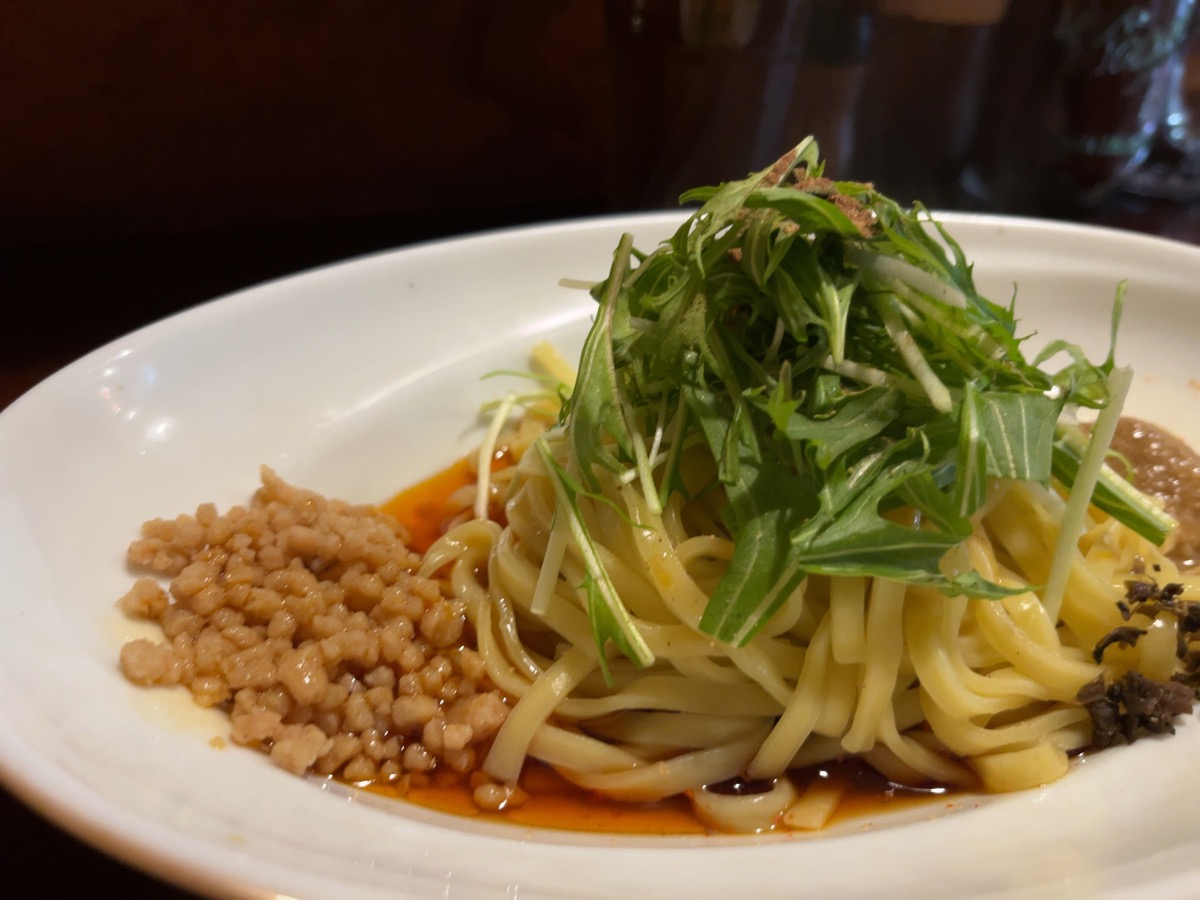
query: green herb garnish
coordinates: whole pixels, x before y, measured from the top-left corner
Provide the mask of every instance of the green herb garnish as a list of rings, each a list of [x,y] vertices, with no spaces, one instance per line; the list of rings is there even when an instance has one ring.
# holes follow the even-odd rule
[[[700,445],[710,454],[727,500],[722,521],[736,549],[699,626],[719,640],[742,645],[759,630],[806,573],[885,577],[975,597],[997,597],[1015,592],[969,571],[945,571],[945,553],[969,535],[992,478],[1071,484],[1083,453],[1078,433],[1059,424],[1065,408],[1105,408],[1114,355],[1095,365],[1074,345],[1056,341],[1034,362],[1024,358],[1013,312],[978,295],[963,250],[919,205],[907,210],[866,184],[826,180],[814,141],[808,138],[772,166],[741,181],[691,191],[681,199],[703,203],[669,240],[649,254],[638,254],[627,235],[617,249],[609,278],[592,290],[600,305],[563,418],[578,484],[552,465],[559,494],[596,491],[601,469],[640,483],[648,501],[685,488],[678,468],[682,447]],[[619,603],[598,581],[587,585],[596,636],[644,662],[645,649]],[[1103,509],[1160,543],[1171,523],[1146,498],[1103,477]],[[1042,368],[1053,359],[1066,359],[1061,369]]]

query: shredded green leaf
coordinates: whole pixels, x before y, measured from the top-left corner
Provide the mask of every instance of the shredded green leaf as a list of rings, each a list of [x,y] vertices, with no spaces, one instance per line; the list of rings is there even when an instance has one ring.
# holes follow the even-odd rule
[[[587,530],[577,501],[582,489],[555,460],[544,438],[534,443],[553,485],[559,502],[559,512],[565,514],[569,530],[585,563],[584,582],[576,587],[584,592],[587,609],[599,655],[599,663],[606,680],[612,681],[606,659],[607,646],[610,641],[629,658],[644,666],[653,661],[653,654],[625,608],[599,556],[595,544]]]
[[[752,638],[807,573],[883,577],[988,599],[1015,592],[970,572],[943,570],[945,555],[972,532],[971,518],[984,505],[990,481],[999,478],[1072,484],[1084,451],[1077,434],[1063,431],[1064,409],[1107,406],[1113,351],[1097,366],[1070,342],[1055,341],[1031,361],[1023,355],[1014,311],[978,295],[964,251],[922,207],[903,208],[867,184],[826,180],[814,141],[808,138],[772,166],[743,180],[691,191],[682,199],[703,203],[669,240],[648,254],[637,253],[628,235],[620,242],[609,278],[592,288],[600,308],[583,350],[578,381],[563,410],[563,423],[583,485],[595,491],[598,471],[641,482],[648,500],[682,489],[681,448],[699,445],[711,457],[725,501],[722,523],[734,543],[732,558],[701,619],[701,630],[738,645]],[[1117,519],[1160,541],[1169,521],[1138,493],[1100,474],[1098,502]],[[598,642],[612,641],[636,659],[642,653],[618,600],[603,587],[604,575],[589,568],[588,597]],[[560,470],[555,485],[570,506],[573,489]],[[572,516],[572,529],[583,546],[582,517]],[[1119,292],[1113,315],[1113,342],[1122,298]]]

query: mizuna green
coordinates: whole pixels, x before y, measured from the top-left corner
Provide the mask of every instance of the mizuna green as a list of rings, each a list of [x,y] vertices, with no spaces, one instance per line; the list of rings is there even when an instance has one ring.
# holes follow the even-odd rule
[[[561,423],[572,454],[571,472],[551,466],[560,506],[581,546],[590,546],[574,498],[599,491],[598,471],[608,470],[639,486],[649,504],[659,509],[672,491],[686,491],[678,469],[681,452],[696,445],[711,455],[727,499],[722,522],[734,544],[732,558],[700,621],[701,630],[724,642],[745,644],[808,574],[886,577],[981,599],[1015,592],[969,571],[945,571],[943,557],[970,534],[992,478],[1058,483],[1088,499],[1146,538],[1160,544],[1174,523],[1158,506],[1088,456],[1104,455],[1129,373],[1115,366],[1113,353],[1124,288],[1117,288],[1109,356],[1096,365],[1074,344],[1055,340],[1031,360],[1024,357],[1013,305],[1002,307],[979,295],[962,248],[922,207],[903,208],[868,184],[826,180],[815,141],[807,138],[773,165],[741,181],[690,191],[680,199],[701,204],[668,241],[647,254],[636,250],[628,234],[618,244],[609,277],[592,289],[599,309],[582,351],[576,384],[564,404]],[[588,610],[602,659],[609,641],[643,666],[653,659],[592,553],[589,561]],[[1073,422],[1078,407],[1099,410],[1091,438]],[[1074,549],[1068,522],[1055,555],[1060,571]],[[904,525],[887,514],[901,508],[916,511]]]

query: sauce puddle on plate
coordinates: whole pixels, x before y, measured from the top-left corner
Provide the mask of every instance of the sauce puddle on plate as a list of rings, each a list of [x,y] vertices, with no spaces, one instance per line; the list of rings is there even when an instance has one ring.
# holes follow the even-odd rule
[[[696,835],[714,831],[696,816],[687,797],[678,796],[654,803],[633,803],[613,800],[575,786],[544,764],[527,764],[519,781],[527,797],[523,802],[494,812],[481,810],[472,800],[473,789],[469,777],[448,771],[409,776],[397,785],[359,785],[376,795],[414,803],[425,808],[484,821],[566,831],[634,835]],[[927,806],[931,815],[937,815],[939,806],[954,807],[955,795],[949,788],[911,788],[895,784],[857,760],[847,760],[790,773],[800,791],[818,777],[841,786],[843,795],[826,828]]]

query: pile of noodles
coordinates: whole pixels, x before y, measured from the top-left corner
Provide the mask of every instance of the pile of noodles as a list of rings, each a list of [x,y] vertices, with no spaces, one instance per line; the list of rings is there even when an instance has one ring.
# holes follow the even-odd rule
[[[1146,577],[1194,586],[1161,549],[1092,507],[1069,572],[1060,613],[1052,620],[1034,589],[998,600],[974,600],[884,578],[808,576],[757,635],[741,648],[720,642],[698,630],[701,613],[732,552],[720,523],[721,491],[672,494],[660,515],[649,510],[642,493],[611,475],[604,478],[602,496],[581,498],[581,510],[608,572],[656,659],[644,669],[617,655],[607,660],[612,683],[604,679],[583,592],[585,565],[556,508],[559,501],[540,456],[528,447],[549,421],[532,414],[501,440],[519,461],[486,489],[506,495],[505,524],[479,517],[454,526],[427,554],[425,572],[446,571],[454,593],[465,601],[489,675],[516,703],[484,762],[484,771],[499,781],[515,784],[527,759],[542,761],[581,787],[618,799],[645,802],[687,792],[704,818],[728,830],[760,830],[777,822],[795,828],[823,828],[836,806],[842,786],[818,780],[801,792],[780,775],[827,761],[855,757],[900,785],[930,784],[1010,792],[1051,782],[1068,772],[1069,756],[1092,742],[1090,716],[1076,695],[1100,675],[1109,683],[1130,670],[1164,681],[1179,669],[1177,616],[1122,616],[1127,580]],[[956,563],[1004,586],[1045,585],[1065,501],[1049,487],[1015,481],[995,482]],[[733,778],[776,779],[769,791],[742,796],[702,790]],[[700,451],[688,450],[682,467],[688,486],[711,482],[714,462]],[[1113,629],[1139,625],[1147,633],[1131,646],[1112,646],[1097,663],[1092,650]],[[553,427],[546,436],[559,464],[570,470],[570,443]]]
[[[1093,743],[1093,715],[1084,699],[1134,673],[1161,685],[1180,672],[1200,616],[1183,627],[1180,605],[1125,602],[1129,580],[1192,585],[1160,547],[1087,502],[1093,487],[1081,474],[1067,499],[1048,480],[975,479],[959,542],[941,558],[942,575],[969,573],[996,588],[990,600],[946,595],[931,579],[815,574],[777,582],[759,617],[730,644],[715,637],[705,609],[748,565],[728,522],[741,485],[714,456],[721,441],[682,426],[658,430],[628,467],[595,464],[616,457],[598,444],[634,423],[614,374],[614,354],[661,353],[643,341],[638,350],[591,343],[594,336],[648,328],[643,307],[617,309],[611,299],[651,284],[647,307],[676,300],[652,254],[624,281],[612,274],[564,416],[534,412],[515,420],[502,404],[480,453],[480,484],[473,517],[454,526],[426,555],[424,574],[443,574],[468,611],[489,676],[514,705],[482,764],[487,776],[514,785],[529,759],[542,762],[585,789],[637,803],[687,793],[701,817],[727,830],[824,827],[843,789],[835,779],[791,779],[786,773],[834,760],[857,759],[896,783],[1012,791],[1052,782],[1068,772],[1071,755]],[[862,291],[864,310],[878,309],[881,324],[856,333],[887,335],[896,345],[877,359],[897,357],[943,414],[952,408],[950,395],[921,358],[897,313],[871,295],[900,271],[921,289],[899,286],[941,328],[936,297],[955,290],[901,255],[872,255],[866,235],[885,227],[892,248],[933,260],[930,240],[869,187],[821,179],[815,144],[808,139],[773,167],[716,191],[672,241],[663,243],[695,306],[657,323],[654,340],[674,339],[664,321],[695,330],[688,312],[751,309],[770,278],[795,278],[761,317],[778,316],[772,354],[786,329],[796,333],[796,357],[815,352],[803,339],[812,318],[828,337],[829,367],[843,360],[847,312],[837,291]],[[1082,464],[1094,481],[1131,376],[1127,369],[1109,373],[1109,400]],[[803,241],[811,228],[839,266],[873,267],[872,286],[819,287],[819,251]],[[799,312],[784,309],[810,280],[823,303]],[[540,356],[568,392],[575,373],[544,349]],[[502,473],[489,472],[498,441],[517,462]],[[890,218],[882,227],[856,196],[866,198]],[[957,278],[969,283],[969,269],[955,245]],[[668,378],[647,365],[645,390]],[[857,366],[850,380],[869,382],[869,366]],[[503,516],[491,517],[493,494],[502,495]],[[729,322],[715,317],[707,326],[723,334]],[[791,385],[790,361],[777,379]],[[614,262],[629,256],[627,235]],[[976,315],[1000,314],[981,302]],[[594,588],[604,582],[603,609]]]

